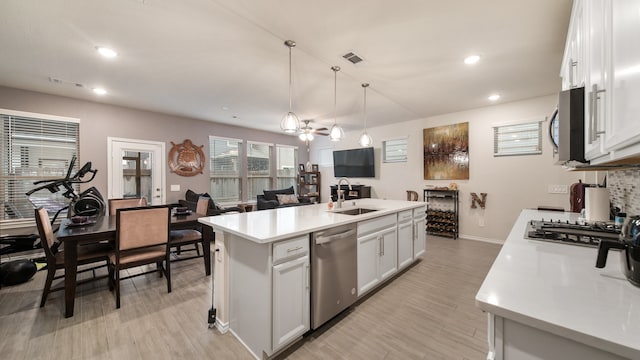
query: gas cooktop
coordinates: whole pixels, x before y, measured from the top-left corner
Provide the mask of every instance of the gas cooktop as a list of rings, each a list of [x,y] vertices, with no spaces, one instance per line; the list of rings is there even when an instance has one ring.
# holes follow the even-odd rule
[[[605,222],[585,223],[574,222],[555,220],[542,220],[531,220],[528,224],[525,234],[525,238],[575,245],[597,247],[601,239],[618,239],[620,234],[620,229],[612,223]]]

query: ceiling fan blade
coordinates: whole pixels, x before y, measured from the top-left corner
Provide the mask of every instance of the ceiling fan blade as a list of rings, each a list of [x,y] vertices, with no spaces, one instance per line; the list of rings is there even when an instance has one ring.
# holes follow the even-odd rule
[[[323,128],[316,128],[315,131],[326,131],[329,129],[325,127],[321,127]]]

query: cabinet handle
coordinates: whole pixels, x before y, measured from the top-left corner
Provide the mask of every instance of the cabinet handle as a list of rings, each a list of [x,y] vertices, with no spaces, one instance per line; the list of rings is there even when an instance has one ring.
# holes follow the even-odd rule
[[[592,84],[592,90],[590,94],[591,113],[590,114],[590,139],[593,143],[600,135],[606,132],[603,130],[599,130],[598,107],[598,100],[602,99],[600,98],[599,94],[607,91],[604,89],[598,89],[598,84]]]
[[[309,275],[310,265],[308,264],[306,264],[305,269],[305,274],[306,272],[305,279],[305,286],[307,290],[308,292],[310,288],[309,283]]]
[[[299,247],[291,248],[287,249],[287,253],[297,251],[303,248],[301,247],[303,246],[297,246]]]
[[[570,59],[569,64],[570,67],[569,72],[569,80],[570,88],[571,88],[575,87],[574,80],[574,72],[577,67],[578,62],[572,59]]]
[[[382,239],[380,235],[378,235],[379,248],[379,252],[378,253],[380,258],[383,255],[382,250]]]

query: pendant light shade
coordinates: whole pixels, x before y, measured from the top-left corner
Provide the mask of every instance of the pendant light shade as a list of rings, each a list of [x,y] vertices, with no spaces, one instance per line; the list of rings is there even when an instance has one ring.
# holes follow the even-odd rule
[[[331,141],[341,141],[344,137],[344,131],[337,123],[336,117],[337,107],[337,72],[341,70],[339,66],[332,66],[331,69],[334,73],[334,123],[330,130],[329,136]]]
[[[366,90],[369,85],[368,83],[364,83],[360,86],[362,86],[364,91],[363,112],[364,125],[364,129],[358,140],[359,144],[363,147],[368,147],[372,145],[373,141],[371,137],[367,132],[367,126],[366,119],[367,121],[366,108]]]
[[[292,77],[291,52],[293,47],[297,44],[292,40],[288,40],[283,43],[289,48],[289,111],[283,118],[280,125],[282,130],[287,133],[293,133],[297,132],[300,128],[300,124],[298,116],[292,111]]]

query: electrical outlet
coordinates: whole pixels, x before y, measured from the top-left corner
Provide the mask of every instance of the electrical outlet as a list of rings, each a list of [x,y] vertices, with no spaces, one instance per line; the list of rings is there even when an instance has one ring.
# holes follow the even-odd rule
[[[567,194],[568,192],[568,186],[566,185],[548,185],[548,193],[557,194]]]
[[[176,184],[172,184],[170,187],[170,191],[175,192],[181,191],[180,190],[180,184],[174,185]]]

